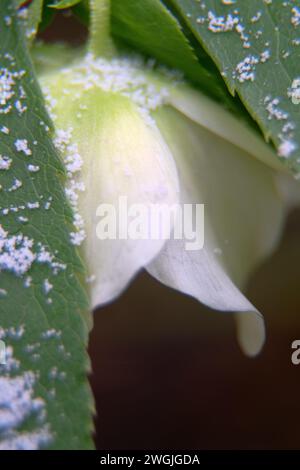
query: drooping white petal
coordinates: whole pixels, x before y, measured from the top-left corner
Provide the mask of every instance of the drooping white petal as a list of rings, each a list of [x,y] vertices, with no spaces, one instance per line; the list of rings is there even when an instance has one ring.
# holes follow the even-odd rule
[[[256,309],[246,298],[239,289],[244,286],[250,272],[256,267],[257,263],[270,253],[278,240],[283,220],[282,204],[273,179],[274,172],[244,151],[193,122],[170,107],[159,111],[156,116],[158,124],[176,160],[181,186],[181,203],[205,204],[205,240],[203,250],[187,251],[185,247],[185,240],[169,240],[160,254],[148,267],[148,271],[163,283],[194,297],[212,308],[226,311],[245,312],[239,316],[238,328],[239,339],[245,352],[251,355],[257,354],[264,340],[264,329],[262,317]]]
[[[128,207],[134,204],[143,204],[145,208],[153,204],[172,206],[178,199],[178,185],[176,169],[168,148],[161,137],[159,131],[148,127],[131,104],[131,109],[122,108],[118,99],[113,111],[111,104],[108,111],[101,113],[101,126],[94,129],[94,133],[86,138],[81,134],[84,144],[82,150],[85,156],[84,176],[88,189],[84,195],[80,204],[80,209],[86,220],[88,234],[85,247],[87,263],[91,271],[97,278],[92,286],[92,302],[94,306],[107,302],[119,295],[139,269],[147,264],[161,249],[164,243],[163,239],[154,240],[150,239],[133,240],[131,239],[99,240],[95,231],[95,225],[97,221],[96,210],[100,203],[110,204],[116,208],[116,214],[119,214],[119,198],[126,196]],[[95,115],[99,109],[95,108]],[[85,132],[81,127],[80,132]]]
[[[134,205],[140,204],[146,209],[153,204],[170,208],[178,201],[179,191],[177,172],[173,158],[159,131],[147,115],[143,116],[136,106],[130,99],[117,93],[105,92],[98,87],[87,86],[85,90],[80,77],[80,92],[76,87],[76,75],[73,88],[68,84],[66,98],[62,92],[58,102],[53,106],[54,120],[57,130],[71,128],[71,142],[78,146],[78,152],[83,161],[81,179],[87,189],[79,195],[78,206],[79,214],[84,218],[86,237],[83,247],[86,262],[93,280],[91,284],[91,295],[93,307],[110,301],[120,294],[135,274],[155,257],[165,242],[165,238],[152,239],[144,236],[143,230],[140,239],[129,238],[127,229],[129,222],[124,214]],[[135,206],[137,211],[135,215],[131,214],[132,220],[139,217],[139,210],[142,206]],[[49,89],[50,78],[46,83]]]
[[[173,88],[168,99],[169,103],[188,117],[203,127],[237,146],[268,165],[272,168],[285,172],[288,172],[283,165],[274,154],[270,146],[265,143],[262,138],[258,135],[248,126],[244,122],[239,120],[224,108],[196,90],[186,85],[180,85]]]
[[[254,356],[258,354],[262,347],[264,343],[265,339],[265,330],[264,319],[257,311],[253,310],[249,312],[244,312],[241,314],[236,314],[235,317],[237,333],[237,338],[240,346],[243,351],[249,356]]]

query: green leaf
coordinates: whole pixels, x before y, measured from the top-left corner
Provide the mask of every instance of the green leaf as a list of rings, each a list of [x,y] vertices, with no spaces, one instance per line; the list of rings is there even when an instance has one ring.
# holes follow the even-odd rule
[[[237,0],[224,1],[204,0],[200,2],[193,0],[171,0],[164,3],[171,3],[177,12],[177,16],[181,18],[216,63],[231,93],[237,92],[250,114],[260,127],[267,140],[271,140],[286,165],[296,173],[300,173],[300,101],[297,97],[300,89],[300,61],[300,1],[254,0],[249,1]]]
[[[25,31],[25,35],[30,45],[31,44],[37,33],[39,25],[42,19],[43,6],[44,0],[33,0],[28,6],[22,7],[19,11],[19,17],[24,27]]]
[[[74,15],[78,18],[80,22],[87,26],[89,25],[90,17],[89,0],[82,0],[82,1],[74,6],[73,5],[72,11]]]
[[[162,4],[160,0],[127,0],[117,1],[113,0],[111,4],[112,12],[112,33],[127,44],[169,66],[183,71],[188,78],[201,87],[202,90],[211,96],[226,103],[231,107],[235,108],[235,105],[227,92],[223,82],[217,69],[209,58],[206,57],[205,66],[199,61],[194,49],[185,35],[180,24],[168,9]],[[207,63],[208,58],[209,66]]]
[[[82,1],[80,0],[59,0],[55,3],[51,4],[48,5],[48,7],[56,9],[64,9],[72,7],[75,5],[76,5]]]
[[[0,365],[0,448],[23,448],[88,449],[93,447],[91,438],[92,422],[92,399],[86,376],[89,366],[86,350],[89,329],[88,302],[84,285],[85,270],[81,260],[70,240],[73,216],[64,194],[65,172],[51,140],[52,130],[25,46],[26,42],[16,16],[14,5],[10,0],[3,0],[0,21],[1,40],[0,49],[0,168],[0,270],[0,339],[6,343],[6,364]]]
[[[39,26],[39,32],[42,32],[46,30],[52,23],[57,13],[57,10],[53,8],[49,8],[50,3],[52,3],[52,0],[44,0],[44,3],[41,22]]]

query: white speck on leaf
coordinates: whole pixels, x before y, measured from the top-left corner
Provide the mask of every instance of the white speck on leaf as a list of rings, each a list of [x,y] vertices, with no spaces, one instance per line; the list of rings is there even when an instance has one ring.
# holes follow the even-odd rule
[[[25,155],[30,156],[32,153],[28,146],[28,142],[27,139],[17,139],[14,144],[17,151],[19,152],[23,152]]]

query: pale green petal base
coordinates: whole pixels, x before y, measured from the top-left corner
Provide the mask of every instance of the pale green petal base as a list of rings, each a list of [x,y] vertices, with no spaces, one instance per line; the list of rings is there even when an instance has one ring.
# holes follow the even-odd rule
[[[132,205],[142,204],[144,208],[148,208],[153,204],[170,208],[179,201],[179,187],[176,167],[172,156],[158,129],[148,114],[144,114],[130,99],[117,93],[105,91],[90,82],[94,78],[90,71],[87,77],[90,81],[87,85],[81,75],[79,79],[69,71],[56,76],[50,74],[41,81],[49,91],[48,101],[53,104],[51,109],[57,131],[72,129],[71,143],[78,146],[78,152],[83,162],[79,183],[84,182],[85,190],[78,195],[78,212],[84,219],[86,236],[82,248],[92,281],[89,287],[91,294],[91,304],[93,308],[115,299],[126,287],[135,274],[158,254],[165,242],[165,238],[151,239],[134,239],[126,238],[127,232],[120,239],[120,229],[126,230],[123,221],[120,222],[120,198],[124,199],[128,208]],[[111,225],[109,219],[110,209],[115,210],[116,220],[116,234],[109,233],[99,238]],[[103,205],[104,212],[100,213],[99,205]]]

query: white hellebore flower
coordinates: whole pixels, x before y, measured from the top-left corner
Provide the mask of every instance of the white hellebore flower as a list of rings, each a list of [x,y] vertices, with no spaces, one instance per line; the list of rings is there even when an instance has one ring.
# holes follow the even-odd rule
[[[74,222],[76,229],[71,235],[73,243],[82,245],[86,262],[94,280],[89,286],[93,308],[106,303],[117,297],[141,268],[145,268],[150,274],[163,283],[195,298],[214,309],[241,313],[237,317],[239,343],[247,354],[254,355],[259,351],[264,341],[264,325],[262,316],[243,294],[242,290],[251,271],[274,249],[281,231],[284,218],[283,204],[275,182],[277,160],[270,149],[259,136],[222,107],[186,84],[174,73],[155,70],[138,58],[115,58],[108,60],[88,55],[57,71],[50,67],[41,72],[40,79],[56,129],[56,144],[63,156],[69,177],[66,190],[75,212]],[[172,237],[156,239],[146,238],[135,239],[123,237],[99,239],[97,231],[101,213],[100,204],[111,204],[118,216],[119,199],[125,196],[128,204],[157,205],[166,207],[171,211],[174,204],[204,204],[205,218],[205,240],[202,250],[186,250],[184,241]]]

